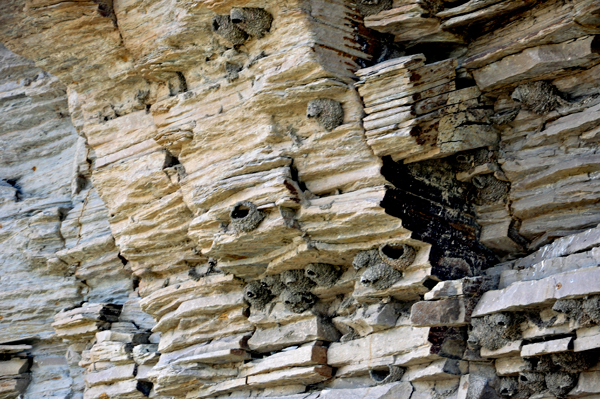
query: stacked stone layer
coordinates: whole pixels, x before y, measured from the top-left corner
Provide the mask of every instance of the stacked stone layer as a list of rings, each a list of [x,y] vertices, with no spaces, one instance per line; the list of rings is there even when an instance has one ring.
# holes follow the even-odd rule
[[[212,398],[245,397],[311,398],[530,398],[596,397],[600,392],[598,368],[599,318],[597,155],[600,97],[600,6],[594,0],[534,1],[309,0],[101,1],[10,0],[0,3],[0,108],[0,243],[0,398]]]

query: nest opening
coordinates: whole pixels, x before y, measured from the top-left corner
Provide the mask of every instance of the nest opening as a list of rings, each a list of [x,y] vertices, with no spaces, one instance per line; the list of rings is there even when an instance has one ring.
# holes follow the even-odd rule
[[[405,253],[405,250],[403,246],[394,246],[386,245],[382,247],[382,253],[388,257],[392,259],[399,259],[403,257]]]
[[[371,370],[370,373],[371,378],[376,382],[380,382],[385,380],[390,374],[390,370]]]
[[[245,205],[242,204],[235,206],[231,213],[231,217],[234,219],[242,219],[247,216],[250,212],[250,208]]]

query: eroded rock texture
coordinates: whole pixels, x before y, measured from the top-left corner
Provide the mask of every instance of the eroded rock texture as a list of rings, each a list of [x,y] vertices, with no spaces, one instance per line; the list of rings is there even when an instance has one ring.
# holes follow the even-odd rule
[[[597,152],[600,132],[600,5],[596,0],[501,1],[308,0],[102,1],[4,0],[0,6],[0,282],[0,397],[85,399],[273,397],[295,399],[375,398],[452,399],[597,397],[600,392],[600,251],[599,164]]]

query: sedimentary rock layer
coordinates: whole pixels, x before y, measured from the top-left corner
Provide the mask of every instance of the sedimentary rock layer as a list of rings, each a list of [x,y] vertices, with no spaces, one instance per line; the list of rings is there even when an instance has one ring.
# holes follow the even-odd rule
[[[237,397],[462,399],[595,397],[599,394],[600,252],[597,145],[600,129],[600,6],[596,0],[548,1],[299,0],[107,1],[6,0],[0,3],[0,267],[0,398],[232,398]]]

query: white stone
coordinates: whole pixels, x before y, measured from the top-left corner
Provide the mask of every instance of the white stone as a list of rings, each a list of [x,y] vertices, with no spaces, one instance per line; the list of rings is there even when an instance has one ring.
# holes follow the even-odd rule
[[[265,373],[291,367],[300,367],[323,364],[327,364],[327,348],[319,345],[311,344],[293,350],[277,353],[259,360],[255,360],[244,364],[240,367],[240,376],[248,376]]]
[[[519,356],[514,356],[512,357],[505,357],[496,359],[494,363],[496,371],[499,376],[518,376],[520,372],[529,370],[530,365]]]
[[[592,295],[600,293],[600,286],[594,283],[600,279],[600,267],[592,267],[559,274],[539,280],[514,283],[505,289],[485,292],[473,312],[472,316],[476,317],[498,312],[515,310],[537,305],[552,304],[556,299],[579,297],[586,295]]]
[[[592,372],[584,372],[579,375],[578,383],[569,393],[569,397],[584,397],[591,394],[600,394],[600,372],[596,371]]]
[[[600,348],[600,334],[596,334],[598,335],[593,335],[580,337],[576,338],[573,342],[573,351],[578,352],[585,351]]]
[[[28,359],[11,358],[13,359],[6,361],[0,361],[0,376],[14,376],[22,373],[28,370]]]
[[[524,357],[541,356],[541,355],[559,352],[564,352],[570,350],[572,339],[571,337],[561,339],[537,343],[532,344],[524,345],[521,350],[521,356]]]
[[[510,357],[520,353],[522,348],[523,340],[516,340],[518,341],[513,341],[502,347],[498,349],[494,350],[490,350],[482,347],[480,351],[481,356],[485,358],[493,358]]]
[[[429,328],[400,327],[378,333],[374,333],[366,337],[357,339],[344,343],[332,343],[329,348],[327,356],[328,358],[328,364],[335,367],[367,361],[374,361],[384,356],[409,354],[411,351],[416,350],[420,347],[428,344],[428,340]]]
[[[126,380],[134,378],[134,372],[136,368],[136,365],[132,363],[132,364],[116,366],[98,372],[92,373],[88,373],[85,378],[86,383],[88,387],[91,387],[99,385],[109,385],[115,383],[119,381]]]
[[[402,378],[403,381],[436,381],[446,379],[455,379],[459,376],[465,374],[468,370],[468,363],[463,361],[447,359],[436,361],[430,364],[421,365],[409,367]]]

